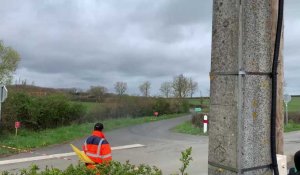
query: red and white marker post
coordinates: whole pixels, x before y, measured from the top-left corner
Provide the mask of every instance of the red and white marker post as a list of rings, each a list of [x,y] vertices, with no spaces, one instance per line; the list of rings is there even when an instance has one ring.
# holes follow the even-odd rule
[[[203,133],[207,133],[207,131],[208,119],[207,115],[204,115],[203,126]]]

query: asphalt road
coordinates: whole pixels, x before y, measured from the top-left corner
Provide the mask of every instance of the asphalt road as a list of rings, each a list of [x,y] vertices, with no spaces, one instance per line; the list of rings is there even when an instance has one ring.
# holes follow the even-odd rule
[[[207,136],[194,136],[170,132],[169,129],[191,118],[191,116],[187,116],[178,118],[149,123],[116,130],[106,133],[107,138],[113,147],[125,145],[138,144],[146,145],[144,147],[119,150],[113,151],[113,159],[119,161],[124,162],[127,160],[134,164],[139,164],[143,163],[156,166],[163,170],[163,174],[167,174],[179,173],[179,169],[181,165],[179,160],[182,151],[189,147],[193,147],[192,154],[193,160],[187,170],[188,173],[192,175],[203,175],[207,174],[208,140]],[[46,165],[51,168],[51,166],[62,169],[66,168],[69,164],[77,164],[78,160],[76,156],[69,156],[68,160],[55,158],[51,159],[20,163],[0,165],[0,171],[7,170],[11,172],[16,172],[23,168],[25,168],[34,163],[43,169]],[[44,154],[50,155],[52,154],[73,152],[68,144],[61,145],[56,145],[38,150],[34,154],[24,153],[0,159],[0,163],[3,160],[37,156]],[[300,132],[294,132],[285,134],[285,153],[288,155],[292,155],[295,151],[300,149]],[[81,139],[71,142],[81,148],[84,139]]]

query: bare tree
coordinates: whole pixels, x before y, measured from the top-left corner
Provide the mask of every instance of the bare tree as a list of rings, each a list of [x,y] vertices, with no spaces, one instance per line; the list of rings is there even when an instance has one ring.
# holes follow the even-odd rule
[[[188,93],[188,79],[182,74],[179,75],[175,77],[174,77],[172,85],[174,96],[179,98],[183,98],[187,97]]]
[[[167,99],[171,93],[172,89],[172,83],[170,82],[163,82],[161,85],[160,90],[164,97],[165,96]]]
[[[105,95],[107,92],[107,88],[106,88],[102,86],[91,86],[89,90],[88,91],[89,94],[95,97],[97,102],[102,102],[104,99]]]
[[[145,82],[139,86],[139,88],[141,92],[143,95],[143,96],[148,97],[150,93],[150,89],[151,83],[148,81]]]
[[[188,81],[188,91],[190,95],[191,99],[193,95],[197,90],[198,88],[198,83],[193,81],[192,78],[189,78]]]
[[[124,95],[127,89],[127,83],[125,82],[116,82],[114,87],[117,94],[120,96]]]

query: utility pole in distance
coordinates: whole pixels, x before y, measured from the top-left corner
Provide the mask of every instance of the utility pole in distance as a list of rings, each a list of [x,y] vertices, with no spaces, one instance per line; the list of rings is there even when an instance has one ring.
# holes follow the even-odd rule
[[[278,0],[262,0],[258,1],[240,0],[213,0],[213,18],[212,41],[212,47],[210,99],[210,121],[208,171],[209,175],[220,174],[232,175],[241,174],[249,175],[252,174],[273,174],[270,168],[271,160],[270,126],[271,104],[271,77],[274,47],[274,29],[276,32],[276,23],[278,21],[273,19],[274,15],[274,6],[278,4]]]

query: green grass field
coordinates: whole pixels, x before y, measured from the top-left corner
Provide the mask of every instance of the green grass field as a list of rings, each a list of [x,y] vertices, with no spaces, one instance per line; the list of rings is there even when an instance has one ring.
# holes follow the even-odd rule
[[[188,101],[190,105],[195,105],[193,106],[201,105],[201,98],[189,98]],[[203,105],[204,105],[208,106],[209,104],[209,98],[202,98],[203,102],[202,100]]]
[[[187,121],[171,129],[174,132],[182,133],[186,134],[197,135],[206,135],[208,134],[204,134],[202,128],[195,127],[191,122],[192,121]],[[291,121],[284,127],[284,132],[300,131],[300,124],[296,123],[295,123]]]
[[[208,135],[203,133],[203,129],[201,128],[196,127],[190,122],[192,121],[187,121],[171,129],[171,131],[181,133],[195,135]]]
[[[292,99],[288,104],[288,111],[291,112],[300,112],[300,97],[292,97]]]
[[[59,144],[68,142],[72,140],[84,137],[88,135],[92,132],[93,123],[86,123],[84,124],[74,125],[62,127],[54,129],[48,129],[43,131],[37,132],[26,130],[19,129],[17,137],[13,134],[9,134],[3,135],[3,133],[0,137],[0,155],[11,154],[11,153],[20,152],[14,150],[8,149],[1,147],[3,145],[12,147],[17,148],[23,150],[30,150],[30,149],[42,147],[54,144]],[[119,128],[124,127],[150,122],[178,117],[185,114],[174,114],[172,115],[163,115],[156,118],[152,116],[135,118],[124,118],[107,120],[103,121],[105,127],[105,131],[108,131]]]
[[[291,112],[300,112],[300,97],[292,97],[292,99],[288,104],[288,111]],[[190,104],[196,106],[196,105],[200,105],[201,103],[201,102],[200,98],[190,98],[188,99],[189,103]],[[203,104],[209,107],[209,100],[208,98],[204,98],[203,100]],[[209,112],[209,109],[208,110]]]
[[[286,125],[285,124],[284,131],[285,132],[299,131],[300,129],[300,124],[296,123],[292,121],[288,121],[290,122]]]
[[[183,123],[173,128],[172,131],[182,133],[196,135],[204,135],[202,131],[202,128],[198,128],[192,125],[193,124],[189,121],[184,123]],[[288,104],[288,111],[292,113],[299,112],[300,112],[300,97],[292,97],[292,99]],[[296,123],[295,123],[291,121],[285,126],[284,131],[284,132],[299,131],[300,129],[300,124]],[[188,100],[191,105],[200,105],[200,98],[193,98]],[[205,98],[202,103],[208,106],[208,108],[205,108],[203,112],[209,112],[209,99],[207,98]]]
[[[73,102],[75,103],[82,104],[87,110],[87,112],[91,111],[92,109],[97,107],[101,108],[102,104],[101,103],[89,102]]]

